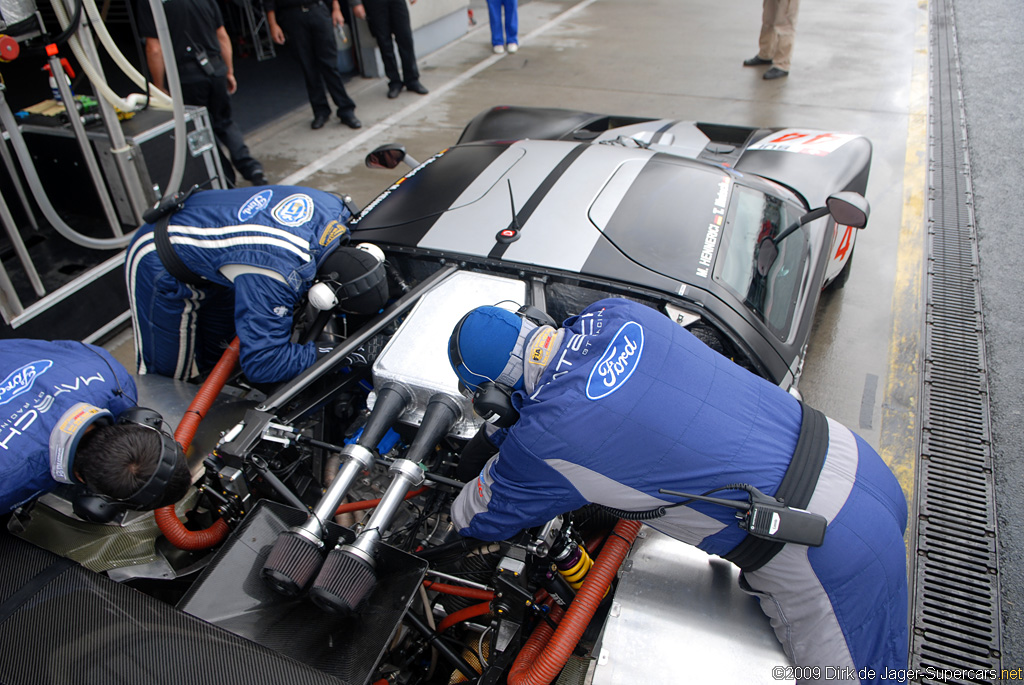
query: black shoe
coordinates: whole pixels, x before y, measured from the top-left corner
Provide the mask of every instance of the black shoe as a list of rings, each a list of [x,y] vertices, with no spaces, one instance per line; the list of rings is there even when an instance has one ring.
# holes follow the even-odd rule
[[[355,116],[353,111],[348,111],[346,112],[339,112],[338,115],[339,120],[345,125],[353,129],[358,129],[362,127],[361,121]]]
[[[330,115],[316,114],[311,124],[311,128],[315,130],[322,128],[326,123]]]
[[[788,76],[788,71],[783,70],[776,67],[772,67],[765,72],[762,78],[766,80],[772,80]]]
[[[425,95],[429,93],[429,91],[422,83],[417,80],[410,83],[405,86],[409,91],[422,95]]]
[[[253,174],[251,176],[248,180],[250,181],[251,185],[256,186],[268,185],[268,182],[263,172],[261,171]]]
[[[743,66],[760,66],[772,64],[772,59],[761,59],[758,54],[753,57],[743,61]]]
[[[393,83],[389,85],[387,93],[387,98],[392,99],[397,98],[403,88],[403,84]]]

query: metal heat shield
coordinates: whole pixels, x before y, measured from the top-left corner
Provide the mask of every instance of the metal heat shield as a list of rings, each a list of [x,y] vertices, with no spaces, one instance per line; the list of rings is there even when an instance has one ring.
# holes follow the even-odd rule
[[[304,522],[308,513],[267,500],[261,500],[233,533],[201,576],[177,606],[181,610],[353,685],[367,684],[417,593],[425,574],[427,562],[385,544],[380,545],[376,556],[378,584],[357,615],[345,617],[326,613],[305,597],[289,599],[271,590],[261,578],[260,572],[274,542],[281,531]],[[333,547],[340,538],[349,543],[356,537],[349,529],[328,522],[327,548]]]
[[[453,329],[464,314],[477,307],[507,302],[507,306],[514,309],[525,303],[526,283],[517,279],[460,270],[451,275],[421,299],[381,353],[373,367],[374,386],[379,389],[386,382],[397,382],[411,390],[414,400],[399,419],[407,424],[419,425],[431,396],[443,392],[462,406],[462,416],[453,427],[449,434],[469,440],[479,429],[483,421],[473,413],[471,402],[459,393],[457,377],[450,366],[447,354],[449,339]],[[370,397],[371,408],[375,397]]]

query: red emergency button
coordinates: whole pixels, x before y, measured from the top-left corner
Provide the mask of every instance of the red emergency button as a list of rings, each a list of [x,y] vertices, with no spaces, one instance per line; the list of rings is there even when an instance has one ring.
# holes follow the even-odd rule
[[[11,62],[19,56],[20,51],[20,47],[17,41],[11,37],[7,35],[0,34],[0,62]]]

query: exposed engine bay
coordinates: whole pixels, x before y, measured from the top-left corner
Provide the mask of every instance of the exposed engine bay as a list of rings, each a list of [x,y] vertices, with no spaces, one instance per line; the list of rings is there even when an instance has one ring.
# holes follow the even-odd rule
[[[220,525],[226,532],[205,548],[175,550],[161,538],[151,559],[82,563],[179,610],[283,657],[282,670],[263,682],[305,682],[299,664],[323,674],[326,682],[417,685],[432,683],[576,683],[675,682],[678,676],[718,678],[728,672],[749,682],[770,681],[771,666],[787,663],[755,601],[736,589],[734,566],[697,552],[634,521],[620,521],[596,506],[571,512],[507,541],[492,543],[461,538],[452,526],[448,510],[467,479],[459,455],[483,424],[459,389],[445,352],[452,327],[470,308],[504,302],[538,305],[559,321],[607,295],[632,297],[664,310],[720,351],[745,364],[740,347],[694,311],[635,292],[613,292],[583,281],[561,281],[544,274],[478,272],[455,264],[391,253],[387,262],[393,302],[376,317],[337,316],[318,336],[334,349],[296,379],[263,394],[236,378],[228,383],[234,414],[217,417],[218,444],[192,453],[197,490],[179,510],[189,529],[207,532]],[[27,539],[46,502],[13,517],[10,528]],[[141,526],[136,513],[106,528]]]

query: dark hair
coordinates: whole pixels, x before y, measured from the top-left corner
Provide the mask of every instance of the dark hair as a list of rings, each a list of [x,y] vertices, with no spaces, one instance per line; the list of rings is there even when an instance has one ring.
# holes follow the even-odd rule
[[[84,436],[76,452],[74,463],[76,473],[91,491],[124,501],[143,487],[152,475],[160,461],[162,446],[161,435],[152,429],[135,425],[110,425],[98,427]],[[179,451],[174,471],[162,496],[148,508],[153,509],[176,503],[184,496],[191,482],[191,476],[185,460]]]

